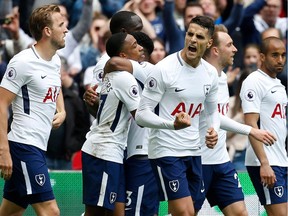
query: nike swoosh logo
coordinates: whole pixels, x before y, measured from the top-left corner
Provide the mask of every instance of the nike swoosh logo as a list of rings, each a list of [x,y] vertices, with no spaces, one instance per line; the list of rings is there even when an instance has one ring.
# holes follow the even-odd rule
[[[276,92],[277,90],[273,91],[271,91],[272,94]]]
[[[202,194],[205,190],[206,189],[204,189],[199,190],[201,191]]]
[[[176,87],[175,92],[180,92],[186,89],[181,89],[177,88]]]
[[[128,211],[132,209],[133,208],[125,208],[125,211]]]
[[[43,79],[47,77],[47,75],[41,75],[41,79]]]

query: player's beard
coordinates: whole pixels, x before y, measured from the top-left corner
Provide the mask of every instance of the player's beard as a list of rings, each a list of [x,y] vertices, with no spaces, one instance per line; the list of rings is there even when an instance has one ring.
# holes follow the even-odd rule
[[[58,40],[56,40],[52,39],[51,42],[52,46],[55,47],[56,50],[61,49],[65,47],[65,41],[63,38],[61,42]]]

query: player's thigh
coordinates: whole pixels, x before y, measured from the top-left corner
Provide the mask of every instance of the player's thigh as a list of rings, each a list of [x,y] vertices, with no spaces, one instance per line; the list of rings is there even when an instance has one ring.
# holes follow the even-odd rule
[[[184,197],[179,199],[171,200],[168,201],[168,213],[172,215],[177,215],[181,216],[188,215],[194,215],[195,213],[194,207],[193,206],[193,202],[191,196],[187,196],[189,197]]]
[[[3,197],[0,209],[0,215],[13,216],[11,215],[16,216],[22,216],[25,210],[25,208],[23,208],[20,206],[4,198]]]
[[[51,200],[43,202],[32,204],[32,206],[35,211],[37,215],[38,216],[48,216],[46,215],[53,216],[58,216],[60,215],[60,211],[57,204],[55,199],[53,200]]]
[[[115,207],[113,212],[113,216],[125,216],[125,203],[121,202],[117,202],[116,200],[115,205]]]
[[[223,209],[222,208],[222,212],[225,214],[223,215],[227,215],[244,216],[248,216],[248,214],[245,203],[244,201],[237,201],[239,202],[235,202],[227,206]]]
[[[288,202],[285,203],[275,204],[270,205],[266,205],[265,208],[268,214],[268,215],[287,216],[288,214]]]

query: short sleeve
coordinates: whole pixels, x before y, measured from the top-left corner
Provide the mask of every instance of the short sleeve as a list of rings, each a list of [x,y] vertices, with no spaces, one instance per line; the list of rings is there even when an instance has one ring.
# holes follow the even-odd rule
[[[23,64],[16,58],[12,58],[8,65],[4,75],[0,86],[16,94],[18,93],[22,86],[28,83],[29,75],[28,73],[27,75],[24,62]]]

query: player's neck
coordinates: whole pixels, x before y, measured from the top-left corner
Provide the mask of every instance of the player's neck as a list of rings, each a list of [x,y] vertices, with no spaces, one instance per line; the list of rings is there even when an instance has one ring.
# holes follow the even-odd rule
[[[218,72],[218,76],[221,76],[222,70],[223,72],[224,67],[219,64],[218,65],[218,60],[214,57],[207,57],[203,59],[207,60],[206,61],[216,68],[217,72]]]
[[[277,73],[274,73],[270,71],[266,68],[264,67],[260,67],[261,72],[262,71],[272,78],[276,78],[277,77]]]
[[[50,61],[55,54],[56,52],[55,50],[50,47],[52,46],[44,43],[38,42],[35,44],[35,48],[37,52],[43,60],[48,61]]]

